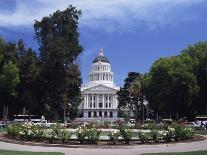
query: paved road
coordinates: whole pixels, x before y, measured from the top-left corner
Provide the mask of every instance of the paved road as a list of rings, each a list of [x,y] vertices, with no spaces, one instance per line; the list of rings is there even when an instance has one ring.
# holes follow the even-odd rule
[[[110,148],[99,149],[93,148],[70,148],[52,147],[32,146],[22,145],[18,144],[14,144],[2,142],[0,142],[0,149],[7,150],[27,151],[38,152],[62,152],[66,154],[64,155],[136,155],[144,153],[149,153],[168,152],[184,152],[202,150],[207,150],[207,140],[203,141],[197,142],[188,143],[172,144],[146,145],[127,146],[123,148],[124,147],[110,149]]]

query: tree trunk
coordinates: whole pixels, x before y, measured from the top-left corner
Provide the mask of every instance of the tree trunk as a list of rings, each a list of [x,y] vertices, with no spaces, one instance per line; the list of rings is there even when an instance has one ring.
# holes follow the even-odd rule
[[[29,110],[29,115],[28,122],[31,122],[31,114]]]
[[[145,119],[144,116],[145,118],[144,113],[144,105],[142,101],[142,122],[143,124]]]
[[[159,118],[158,111],[156,114],[156,120],[158,123]]]
[[[2,118],[4,121],[5,117],[5,105],[3,105],[3,111]]]
[[[139,104],[135,105],[135,119],[138,124],[139,121],[139,106],[138,105]]]
[[[8,116],[8,105],[4,105],[3,114],[3,119],[4,121],[7,120]]]
[[[24,116],[26,112],[26,108],[24,106],[23,109],[22,113]]]

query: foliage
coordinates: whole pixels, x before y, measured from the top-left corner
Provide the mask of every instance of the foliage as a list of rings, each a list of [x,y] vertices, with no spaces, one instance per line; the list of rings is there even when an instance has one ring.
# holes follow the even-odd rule
[[[130,144],[130,142],[132,139],[132,133],[131,129],[120,128],[120,133],[122,137],[126,144]]]
[[[136,111],[134,110],[138,111],[138,110],[134,108],[138,108],[137,106],[135,107],[134,105],[137,105],[138,101],[138,98],[134,96],[131,93],[130,95],[130,91],[129,91],[132,84],[136,78],[140,76],[140,73],[133,72],[129,72],[127,77],[124,81],[124,86],[120,88],[121,89],[117,92],[118,98],[117,98],[119,102],[119,109],[125,108],[129,108],[131,110]]]
[[[151,68],[150,71],[144,79],[144,91],[150,107],[154,112],[159,113],[163,113],[161,117],[169,117],[170,113],[174,119],[178,117],[184,117],[188,116],[189,120],[194,118],[196,114],[203,114],[207,109],[204,103],[207,98],[206,97],[205,93],[207,89],[206,77],[207,77],[207,72],[206,68],[207,64],[207,42],[201,42],[194,45],[187,46],[189,47],[181,51],[181,54],[167,58],[161,58],[154,63]]]
[[[62,129],[60,134],[61,142],[63,143],[67,143],[70,138],[72,134],[67,131],[69,130],[63,129]]]
[[[81,145],[82,144],[83,144],[87,136],[87,130],[83,127],[79,127],[76,132],[76,134],[77,138]]]
[[[14,137],[12,138],[17,138],[19,134],[20,130],[20,126],[17,124],[13,125],[9,125],[7,128],[7,133],[8,135]]]
[[[161,132],[160,133],[163,139],[167,142],[171,142],[174,137],[174,135],[175,129],[170,127],[168,127],[168,129]]]
[[[138,132],[138,136],[140,140],[140,141],[142,144],[148,141],[148,134],[144,132]]]
[[[115,145],[117,142],[120,135],[120,132],[114,131],[110,131],[108,134],[109,138],[113,145]]]
[[[155,129],[152,129],[150,133],[150,135],[155,143],[158,143],[160,138],[159,131]]]
[[[93,144],[97,144],[99,140],[101,132],[102,131],[98,129],[95,127],[91,127],[93,128],[89,128],[87,131],[87,137],[89,141]]]
[[[51,15],[47,17],[43,17],[42,21],[35,21],[34,27],[35,31],[40,47],[40,62],[41,66],[40,71],[41,91],[42,95],[41,96],[42,100],[41,100],[44,105],[45,112],[50,119],[55,120],[64,120],[64,117],[68,115],[68,116],[72,118],[77,117],[77,108],[81,101],[80,94],[80,89],[81,81],[79,67],[76,61],[78,57],[81,53],[83,49],[80,45],[79,40],[78,21],[82,13],[74,7],[70,6],[63,11],[58,10]]]

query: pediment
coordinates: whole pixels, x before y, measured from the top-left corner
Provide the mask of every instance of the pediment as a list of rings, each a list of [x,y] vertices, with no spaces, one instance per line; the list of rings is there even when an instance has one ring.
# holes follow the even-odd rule
[[[95,91],[116,91],[116,89],[114,88],[102,85],[96,85],[98,86],[94,86],[86,89],[84,90]]]

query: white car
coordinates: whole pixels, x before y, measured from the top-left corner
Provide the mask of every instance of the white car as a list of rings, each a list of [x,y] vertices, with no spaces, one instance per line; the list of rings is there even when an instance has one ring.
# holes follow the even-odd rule
[[[195,128],[200,128],[200,125],[199,125],[194,122],[187,122],[186,125],[187,126]]]

